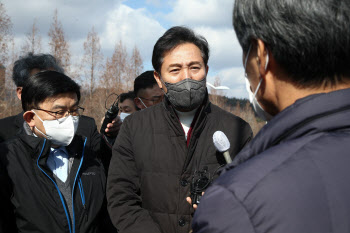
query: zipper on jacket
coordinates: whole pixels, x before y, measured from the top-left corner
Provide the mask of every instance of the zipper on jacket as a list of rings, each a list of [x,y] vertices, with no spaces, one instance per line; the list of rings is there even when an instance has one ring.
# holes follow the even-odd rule
[[[86,223],[88,220],[88,215],[86,211],[87,211],[85,200],[85,196],[82,183],[81,177],[79,177],[78,183],[81,196],[82,203],[84,211],[85,219]]]
[[[84,158],[84,154],[86,142],[87,142],[87,138],[85,138],[82,154],[82,157],[76,174],[73,185],[72,192],[72,202],[73,226],[73,233],[75,233],[75,220],[74,203],[74,192],[75,186],[79,172],[81,168]],[[80,189],[80,191],[81,197],[83,201],[84,199],[83,207],[85,204],[85,197],[83,191],[82,193],[82,189]],[[80,186],[78,187],[80,188]],[[80,179],[81,181],[81,178]],[[82,188],[82,185],[81,186]]]
[[[75,185],[79,172],[81,168],[84,157],[84,153],[87,140],[87,138],[85,138],[83,149],[82,156],[75,178],[72,191],[72,204],[73,224],[73,232],[72,231],[72,229],[69,216],[66,205],[65,204],[64,199],[55,181],[39,166],[39,160],[42,154],[45,147],[46,141],[46,139],[44,139],[43,147],[37,160],[37,165],[42,172],[53,182],[57,190],[61,200],[62,204],[64,208],[68,223],[70,233],[76,233],[75,232],[75,218],[74,205],[74,201],[73,197]],[[82,184],[81,178],[79,177],[78,185],[79,185],[81,199],[82,199],[83,208],[86,209],[85,201],[85,197]]]
[[[83,207],[85,208],[85,197],[83,188],[82,184],[81,177],[79,177],[78,184],[81,197]]]
[[[53,182],[57,190],[61,200],[62,206],[63,204],[64,209],[67,219],[69,228],[69,232],[72,233],[71,225],[69,216],[66,205],[65,204],[64,199],[55,181],[39,166],[39,160],[42,154],[45,147],[46,141],[46,139],[44,139],[44,143],[43,144],[42,149],[39,156],[37,160],[37,165],[40,170]],[[73,209],[74,211],[74,207],[73,205]]]

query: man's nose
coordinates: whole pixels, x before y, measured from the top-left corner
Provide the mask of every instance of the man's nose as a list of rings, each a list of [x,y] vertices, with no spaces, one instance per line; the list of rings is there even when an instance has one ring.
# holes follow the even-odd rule
[[[189,68],[185,68],[184,70],[183,68],[183,75],[182,80],[189,78],[191,78],[191,74]]]

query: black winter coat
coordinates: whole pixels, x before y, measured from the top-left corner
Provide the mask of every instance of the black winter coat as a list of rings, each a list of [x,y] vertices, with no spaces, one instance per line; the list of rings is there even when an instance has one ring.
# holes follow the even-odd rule
[[[109,163],[111,158],[111,146],[109,142],[108,142],[98,133],[96,124],[94,119],[90,117],[84,116],[80,116],[78,128],[76,134],[78,135],[82,135],[86,136],[89,141],[88,142],[93,150],[97,152],[103,164],[106,171],[108,170]],[[5,141],[16,137],[16,135],[20,133],[23,127],[24,120],[23,117],[23,112],[19,113],[19,114],[0,119],[0,143]]]
[[[208,102],[201,109],[194,126],[188,148],[187,146],[184,132],[179,120],[176,115],[173,108],[165,98],[163,102],[150,108],[134,113],[126,118],[113,148],[113,153],[108,175],[107,190],[108,209],[113,223],[122,233],[181,233],[186,233],[190,231],[193,209],[185,200],[190,194],[190,188],[191,178],[195,171],[207,169],[212,177],[220,165],[225,164],[222,154],[216,151],[212,141],[212,137],[215,131],[220,130],[226,134],[231,144],[230,153],[233,158],[252,138],[252,132],[250,126],[243,120]]]
[[[0,233],[22,232],[29,233],[34,232],[65,233],[116,232],[111,226],[106,207],[105,194],[105,186],[106,178],[104,169],[99,159],[97,159],[92,139],[77,134],[70,145],[66,147],[70,157],[74,157],[74,161],[71,170],[70,181],[73,198],[74,214],[72,217],[75,221],[68,225],[69,219],[66,211],[67,207],[64,202],[56,183],[51,170],[47,167],[46,162],[50,152],[51,142],[48,140],[28,135],[23,131],[14,139],[6,141],[0,145],[0,218]]]
[[[15,115],[0,119],[0,143],[12,138],[20,131],[23,126],[24,119],[23,118],[23,112],[19,113],[20,114]]]
[[[350,232],[350,97],[350,88],[325,94],[312,95],[297,101],[274,117],[259,133],[248,146],[241,151],[233,162],[206,192],[198,209],[195,214],[193,226],[194,232],[203,233],[227,233],[231,232],[242,233],[330,233],[346,233]]]

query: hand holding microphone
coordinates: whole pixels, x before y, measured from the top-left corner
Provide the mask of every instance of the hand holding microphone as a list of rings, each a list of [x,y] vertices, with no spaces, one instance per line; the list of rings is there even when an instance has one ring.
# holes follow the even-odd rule
[[[191,197],[187,197],[186,199],[188,203],[192,205],[194,209],[196,209],[199,202],[200,198],[204,193],[203,191],[206,189],[211,182],[212,179],[211,179],[206,178],[206,171],[201,173],[200,179],[193,179],[196,177],[193,177],[192,182],[193,184],[197,184],[194,189],[191,184]],[[227,164],[231,163],[232,161],[229,152],[230,147],[230,143],[226,135],[221,131],[216,131],[213,135],[213,141],[214,145],[219,152],[223,153],[223,155]],[[199,189],[197,186],[202,183],[205,185],[199,185],[201,186],[205,186]],[[204,180],[205,177],[207,180],[206,182],[199,182]]]
[[[221,131],[216,131],[213,135],[213,141],[214,145],[219,152],[223,153],[223,155],[227,164],[231,163],[232,161],[232,160],[229,153],[230,145],[230,143],[226,135]]]

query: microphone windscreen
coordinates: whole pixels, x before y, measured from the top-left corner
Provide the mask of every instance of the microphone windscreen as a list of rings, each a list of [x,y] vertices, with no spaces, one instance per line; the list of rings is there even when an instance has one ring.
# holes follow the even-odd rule
[[[216,148],[219,152],[224,152],[230,149],[230,143],[226,135],[221,131],[216,131],[213,135],[213,142]]]

